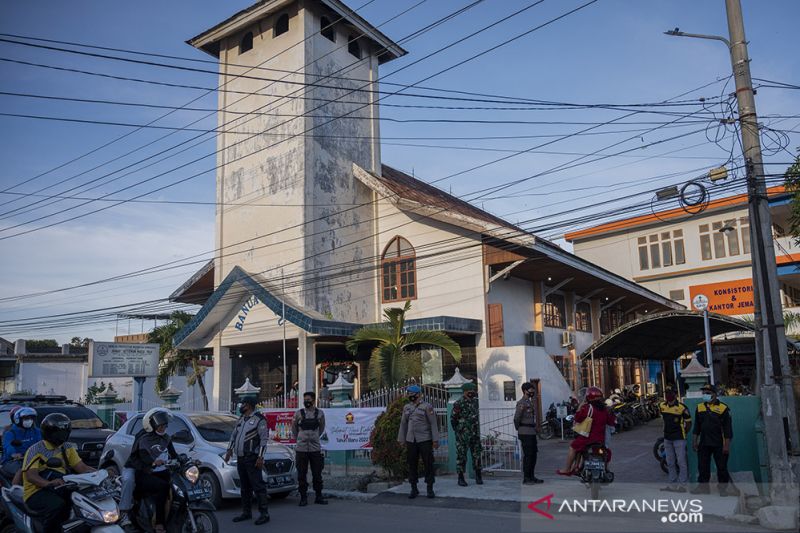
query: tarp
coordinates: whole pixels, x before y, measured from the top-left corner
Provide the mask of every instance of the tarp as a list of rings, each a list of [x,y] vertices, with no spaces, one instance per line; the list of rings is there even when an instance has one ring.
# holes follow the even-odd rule
[[[382,407],[376,408],[328,408],[322,409],[325,416],[325,431],[321,438],[322,448],[329,451],[371,449],[370,436],[378,416],[386,410]],[[266,416],[271,440],[292,446],[296,443],[291,431],[291,423],[296,410],[266,409],[260,411]]]

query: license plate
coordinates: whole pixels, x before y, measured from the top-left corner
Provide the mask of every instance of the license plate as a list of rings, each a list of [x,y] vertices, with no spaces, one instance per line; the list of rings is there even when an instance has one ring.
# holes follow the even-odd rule
[[[598,458],[590,458],[586,460],[586,467],[592,469],[600,469],[604,467],[604,464],[602,460]]]
[[[189,489],[187,495],[189,500],[195,500],[206,499],[211,497],[210,490],[203,486],[196,486]]]

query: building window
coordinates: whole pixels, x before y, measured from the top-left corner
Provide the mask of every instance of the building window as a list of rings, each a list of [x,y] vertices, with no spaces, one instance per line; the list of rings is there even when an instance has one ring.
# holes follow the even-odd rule
[[[600,320],[601,332],[604,335],[609,333],[622,325],[623,321],[622,322],[623,315],[621,310],[617,309],[606,309],[601,312]]]
[[[637,241],[639,264],[640,270],[645,270],[681,264],[685,264],[685,255],[683,234],[682,230],[675,230],[671,232],[667,231],[638,238]]]
[[[320,20],[320,32],[322,36],[335,43],[335,32],[332,24],[328,18],[323,16]]]
[[[592,331],[591,316],[591,305],[587,302],[581,302],[576,305],[575,316],[575,328],[577,331],[590,332]]]
[[[669,291],[669,298],[672,300],[677,301],[681,301],[685,299],[685,293],[683,289],[679,289],[677,290],[673,290]]]
[[[276,37],[285,33],[289,31],[289,15],[285,13],[278,17],[275,23],[273,37]]]
[[[352,35],[348,35],[348,50],[350,54],[359,59],[361,59],[361,48],[358,42],[357,43],[357,38]]]
[[[416,267],[415,251],[409,242],[401,237],[394,237],[387,246],[383,253],[381,265],[382,295],[382,302],[387,303],[402,300],[416,299],[417,295],[416,288]]]
[[[703,260],[717,259],[736,256],[750,253],[749,222],[747,216],[737,219],[730,219],[713,222],[709,224],[701,224],[699,228],[701,247],[701,256]]]
[[[559,294],[551,294],[546,297],[544,308],[544,325],[550,327],[565,329],[566,327],[565,304],[564,296]]]
[[[239,53],[240,55],[252,49],[253,47],[253,32],[247,32],[242,38],[239,45]]]
[[[786,284],[782,284],[783,307],[800,307],[800,289],[794,287]]]

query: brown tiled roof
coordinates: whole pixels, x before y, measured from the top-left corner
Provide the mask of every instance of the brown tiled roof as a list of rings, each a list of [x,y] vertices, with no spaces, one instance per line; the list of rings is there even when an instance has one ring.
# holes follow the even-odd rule
[[[382,175],[379,180],[395,194],[401,198],[427,206],[441,209],[445,212],[453,212],[495,225],[498,229],[507,228],[524,231],[510,223],[448,193],[434,186],[419,180],[405,173],[386,165],[382,165]]]

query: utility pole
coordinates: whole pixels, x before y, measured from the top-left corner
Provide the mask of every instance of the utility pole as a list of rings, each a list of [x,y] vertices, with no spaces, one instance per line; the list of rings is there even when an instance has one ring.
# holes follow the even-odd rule
[[[755,350],[770,466],[773,495],[789,501],[791,505],[796,505],[796,490],[788,490],[793,486],[787,453],[800,454],[797,414],[791,378],[772,233],[772,223],[767,194],[752,80],[740,0],[726,0],[729,40],[719,36],[690,34],[676,30],[665,32],[670,35],[718,40],[724,42],[729,50],[735,83],[742,145],[747,171],[747,184],[750,225],[756,336]]]

